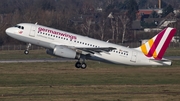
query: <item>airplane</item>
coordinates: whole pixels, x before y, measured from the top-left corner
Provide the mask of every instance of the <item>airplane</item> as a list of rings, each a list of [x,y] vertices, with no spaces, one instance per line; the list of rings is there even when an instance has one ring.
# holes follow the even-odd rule
[[[147,42],[136,48],[131,48],[111,43],[91,38],[60,30],[40,25],[36,23],[35,24],[29,23],[20,23],[15,26],[7,28],[5,32],[11,37],[16,39],[27,43],[27,48],[25,49],[24,54],[29,54],[29,49],[31,45],[32,44],[40,46],[46,48],[46,53],[50,55],[66,58],[77,59],[77,62],[75,63],[75,67],[85,69],[87,66],[86,61],[87,59],[109,63],[128,65],[146,65],[144,66],[151,65],[157,65],[155,66],[162,65],[171,65],[173,61],[163,58],[163,56],[172,38],[176,32],[175,28],[168,27],[164,29],[155,36],[149,40]]]

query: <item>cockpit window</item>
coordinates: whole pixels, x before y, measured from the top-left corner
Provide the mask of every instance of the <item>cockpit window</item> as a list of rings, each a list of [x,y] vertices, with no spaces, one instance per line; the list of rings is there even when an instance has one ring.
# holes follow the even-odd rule
[[[24,29],[24,27],[19,25],[14,26],[20,29]]]

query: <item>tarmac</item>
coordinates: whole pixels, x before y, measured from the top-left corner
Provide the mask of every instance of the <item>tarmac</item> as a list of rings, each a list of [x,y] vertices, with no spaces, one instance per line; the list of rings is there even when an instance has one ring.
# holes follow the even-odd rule
[[[61,58],[55,59],[57,58],[53,59],[55,58],[51,59],[29,59],[23,60],[25,59],[10,60],[0,60],[0,63],[30,63],[43,62],[63,62],[76,61],[75,59],[71,59]]]
[[[51,58],[47,59],[27,59],[23,60],[25,59],[10,60],[0,60],[0,63],[29,63],[44,62],[65,62],[76,61],[78,61],[74,59],[60,58]],[[180,56],[169,56],[164,58],[167,58],[165,59],[174,60],[180,60]]]

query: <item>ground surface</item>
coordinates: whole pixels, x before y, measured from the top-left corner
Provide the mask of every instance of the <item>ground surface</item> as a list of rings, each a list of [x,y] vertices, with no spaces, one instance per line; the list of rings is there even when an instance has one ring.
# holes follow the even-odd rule
[[[98,62],[87,61],[88,65],[88,68],[84,70],[80,69],[76,69],[74,66],[74,62],[67,62],[55,63],[51,62],[41,63],[4,63],[0,64],[0,101],[179,101],[180,97],[180,60],[175,60],[172,66],[159,67],[143,66],[128,66],[107,64]],[[23,58],[26,59],[25,55],[21,57],[18,51],[16,55],[14,52],[9,52],[13,55],[8,54],[8,52],[1,52],[0,56],[3,56],[8,59],[8,57],[13,56],[10,58],[16,59],[18,54],[19,58]],[[32,55],[28,56],[28,58],[35,58],[39,55],[43,58],[54,58],[52,57],[44,56],[42,52],[40,55],[38,52],[32,52]]]

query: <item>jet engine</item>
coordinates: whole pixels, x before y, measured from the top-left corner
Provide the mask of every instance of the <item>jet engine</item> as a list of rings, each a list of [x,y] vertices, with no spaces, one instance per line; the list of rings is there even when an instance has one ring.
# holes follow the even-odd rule
[[[52,55],[58,56],[62,57],[67,58],[79,59],[80,58],[80,54],[79,54],[75,51],[71,49],[64,46],[57,46],[53,49],[47,49],[46,53]]]

